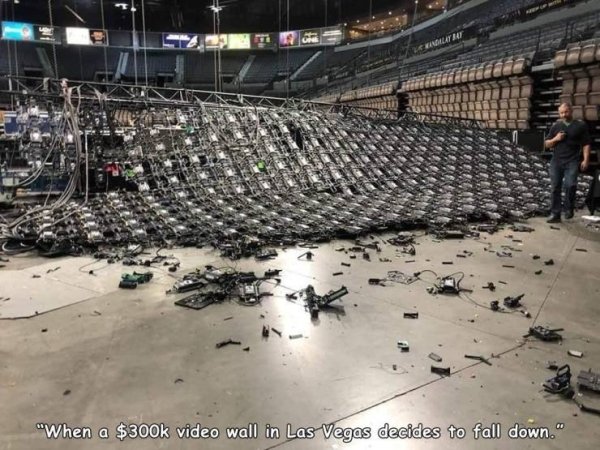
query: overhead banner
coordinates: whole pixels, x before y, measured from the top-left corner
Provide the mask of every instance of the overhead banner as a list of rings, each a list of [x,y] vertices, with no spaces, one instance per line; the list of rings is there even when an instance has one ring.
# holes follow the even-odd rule
[[[90,45],[108,45],[108,40],[107,31],[105,30],[93,29],[89,31]]]
[[[33,24],[17,22],[8,22],[2,21],[2,39],[24,41],[35,41],[34,30],[34,26]]]
[[[299,31],[286,31],[284,32],[280,32],[279,37],[279,47],[294,47],[299,45]]]
[[[521,10],[521,16],[525,18],[529,18],[542,13],[574,3],[581,1],[582,0],[543,0],[536,4],[526,7]]]
[[[56,28],[50,26],[42,25],[35,25],[34,28],[34,36],[36,41],[47,42],[60,42]]]
[[[197,34],[177,33],[163,33],[162,38],[162,47],[165,48],[188,49],[196,49],[201,48],[201,36]]]
[[[219,35],[206,35],[205,40],[205,45],[206,49],[217,49],[219,48],[224,49],[228,49],[228,35],[224,34]]]
[[[250,49],[251,47],[250,34],[227,34],[228,44],[228,49],[232,50],[241,49]]]
[[[464,30],[458,31],[429,41],[419,45],[413,48],[413,54],[418,54],[423,53],[447,46],[453,45],[471,37],[475,34],[473,28],[469,28]]]
[[[277,35],[274,33],[253,33],[251,36],[251,48],[256,49],[274,49],[277,44]]]
[[[107,30],[93,29],[74,27],[66,27],[66,43],[72,45],[97,45],[108,46]]]
[[[344,33],[342,27],[329,27],[325,28],[321,28],[321,45],[336,45],[340,44],[343,40]]]
[[[319,45],[321,44],[321,29],[310,29],[308,30],[300,30],[300,45],[304,46]]]

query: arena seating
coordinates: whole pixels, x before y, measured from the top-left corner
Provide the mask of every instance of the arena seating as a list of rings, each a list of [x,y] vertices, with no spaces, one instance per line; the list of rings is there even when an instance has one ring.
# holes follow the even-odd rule
[[[557,52],[554,59],[554,63],[559,75],[563,80],[560,98],[561,103],[567,102],[572,104],[574,117],[591,121],[599,121],[600,95],[600,39],[594,39],[570,44],[564,49]]]
[[[414,112],[482,121],[489,128],[528,128],[528,121],[530,117],[530,98],[532,94],[532,79],[527,74],[531,61],[530,57],[525,54],[511,58],[489,62],[481,65],[464,67],[426,75],[405,81],[402,86],[402,91],[408,94],[410,107]]]

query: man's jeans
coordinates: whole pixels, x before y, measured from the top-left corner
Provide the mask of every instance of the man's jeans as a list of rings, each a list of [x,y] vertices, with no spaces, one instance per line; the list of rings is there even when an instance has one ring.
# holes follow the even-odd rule
[[[552,197],[551,212],[552,216],[560,216],[561,211],[569,212],[574,211],[576,194],[579,163],[577,160],[568,162],[564,162],[558,163],[553,159],[550,164],[549,174],[551,179]],[[564,184],[565,194],[564,208],[561,207],[561,196]]]

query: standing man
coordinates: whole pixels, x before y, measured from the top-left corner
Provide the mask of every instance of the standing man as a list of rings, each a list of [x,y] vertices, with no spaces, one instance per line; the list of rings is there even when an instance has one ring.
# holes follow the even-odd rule
[[[572,106],[566,102],[559,106],[559,120],[553,124],[545,140],[545,148],[554,151],[550,164],[550,173],[552,193],[551,215],[547,221],[549,223],[557,223],[561,221],[561,211],[565,211],[565,219],[572,219],[574,214],[578,169],[584,171],[588,168],[591,149],[591,140],[586,123],[580,120],[573,120],[572,113]],[[561,203],[561,197],[564,178],[565,202]],[[581,152],[583,148],[583,160],[581,160]]]

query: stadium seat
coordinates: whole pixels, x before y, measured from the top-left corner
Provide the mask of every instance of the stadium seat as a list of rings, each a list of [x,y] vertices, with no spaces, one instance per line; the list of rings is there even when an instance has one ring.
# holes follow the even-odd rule
[[[502,72],[501,72],[503,77],[509,77],[513,72],[513,68],[514,62],[511,60],[509,60],[504,62],[502,68]]]
[[[575,81],[574,79],[570,79],[568,80],[564,80],[563,82],[562,93],[563,95],[568,94],[573,94],[575,90]]]
[[[525,58],[519,58],[514,62],[512,70],[512,75],[519,75],[524,74],[526,70],[529,63]]]
[[[530,113],[529,109],[519,109],[518,112],[518,120],[522,120],[527,121],[530,119]]]
[[[472,83],[476,81],[477,67],[470,67],[468,71],[468,82]]]
[[[563,79],[563,81],[565,80],[572,79],[574,78],[574,74],[568,69],[564,69],[558,72],[559,77]]]
[[[599,106],[597,105],[589,105],[584,108],[584,112],[585,120],[590,121],[596,121],[600,120],[599,113]]]
[[[493,76],[494,78],[498,78],[502,76],[503,63],[502,62],[498,62],[494,64],[493,71]]]
[[[580,59],[581,47],[577,46],[576,46],[567,50],[566,60],[566,64],[570,66],[572,65],[576,65],[580,63]]]
[[[585,106],[588,102],[588,97],[587,93],[578,93],[574,95],[573,105],[580,106]]]
[[[583,107],[581,106],[573,106],[573,119],[579,120],[583,120],[584,118],[584,114]]]
[[[469,69],[467,68],[463,68],[461,72],[460,82],[463,84],[464,84],[468,83],[469,71]]]
[[[580,78],[576,80],[575,93],[579,93],[580,94],[589,92],[590,88],[590,79],[586,77],[584,78]]]
[[[529,126],[528,121],[520,120],[518,120],[517,123],[517,129],[529,129]]]
[[[561,94],[559,97],[560,104],[566,103],[573,104],[573,96],[570,94]]]
[[[560,50],[556,52],[554,60],[554,64],[555,68],[560,68],[565,66],[566,62],[567,50]]]
[[[600,105],[600,91],[596,91],[598,92],[591,92],[588,96],[588,104],[591,105]]]
[[[583,47],[581,51],[580,60],[581,64],[590,64],[594,62],[595,58],[596,49],[597,45],[595,44],[588,44]]]
[[[442,75],[441,82],[442,86],[447,86],[448,84],[448,80],[449,74],[448,72],[444,72]]]
[[[493,73],[494,65],[493,63],[488,63],[484,66],[483,77],[485,80],[490,79],[493,77]]]
[[[519,100],[518,98],[519,108],[520,109],[528,109],[528,111],[531,107],[531,103],[529,98],[520,98]]]
[[[476,68],[476,72],[475,79],[477,81],[482,81],[484,78],[484,65],[480,65]]]

